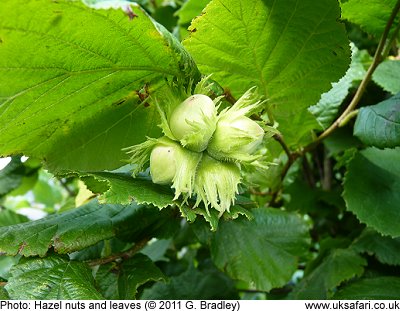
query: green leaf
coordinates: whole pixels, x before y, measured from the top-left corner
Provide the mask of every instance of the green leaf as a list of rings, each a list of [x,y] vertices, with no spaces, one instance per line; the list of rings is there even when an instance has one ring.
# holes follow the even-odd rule
[[[17,263],[18,263],[19,259],[19,257],[17,256],[11,257],[13,256],[6,256],[2,255],[1,257],[0,255],[0,281],[1,279],[5,279],[5,280],[9,278],[9,274],[11,267]]]
[[[352,60],[349,68],[346,73],[338,82],[332,83],[332,89],[322,95],[320,101],[315,105],[310,107],[310,112],[317,117],[317,119],[324,129],[328,128],[331,123],[333,122],[337,115],[340,106],[349,93],[349,91],[355,81],[361,81],[366,73],[366,71],[363,64],[366,58],[370,58],[366,51],[359,51],[355,45],[351,43],[352,53]]]
[[[10,298],[7,292],[3,286],[0,286],[0,299],[3,300],[9,300]]]
[[[160,208],[160,209],[174,204],[173,200],[174,194],[169,187],[155,184],[148,178],[134,178],[129,174],[105,172],[99,172],[95,173],[84,173],[79,175],[90,189],[94,192],[103,194],[99,198],[100,203],[117,204],[130,204],[133,200],[139,204],[152,204]],[[99,189],[99,183],[101,184]]]
[[[146,135],[158,135],[161,131],[155,127],[159,118],[153,102],[142,102],[143,97],[161,94],[166,84],[176,78],[180,81],[195,80],[198,75],[197,68],[189,55],[175,38],[161,26],[157,24],[140,8],[132,4],[136,17],[131,20],[122,9],[114,10],[93,10],[76,1],[42,1],[4,0],[0,4],[0,156],[20,153],[46,160],[49,167],[55,171],[59,169],[100,170],[118,168],[126,156],[121,148],[136,144],[144,140]]]
[[[398,255],[400,252],[400,238],[395,239],[387,236],[383,236],[375,231],[370,229],[366,229],[357,240],[353,244],[354,249],[360,252],[365,252],[370,255],[374,255],[378,260],[384,264],[395,265],[400,265],[400,259]]]
[[[210,1],[211,0],[189,0],[185,2],[184,3],[180,9],[175,13],[178,17],[178,24],[180,27],[180,36],[182,39],[188,36],[189,32],[187,29],[194,18],[202,13],[203,10]]]
[[[16,213],[11,210],[0,210],[0,227],[13,225],[16,224],[23,223],[29,221],[29,220],[26,216],[22,215]]]
[[[398,94],[376,105],[360,108],[354,128],[354,135],[358,137],[362,142],[370,146],[375,146],[379,148],[393,148],[400,145],[400,92]]]
[[[170,228],[174,223],[171,219],[171,211],[167,210],[161,211],[153,207],[141,206],[133,203],[127,206],[119,205],[100,205],[95,200],[78,208],[59,214],[55,214],[39,220],[0,228],[0,252],[10,255],[20,254],[26,256],[31,256],[35,255],[44,256],[52,246],[56,252],[61,254],[76,251],[95,244],[99,241],[117,236],[121,238],[129,237],[129,241],[137,241],[146,236],[168,235]]]
[[[378,36],[382,34],[393,9],[395,7],[397,0],[349,0],[345,2],[343,0],[341,5],[342,11],[342,18],[359,25],[363,29],[367,32],[374,35]],[[400,18],[396,18],[394,25],[398,24]]]
[[[135,299],[136,297],[138,287],[150,281],[157,281],[166,280],[165,276],[157,266],[146,256],[142,254],[136,254],[135,256],[126,261],[124,261],[121,267],[119,281],[118,279],[119,285],[120,299]]]
[[[400,93],[400,60],[386,60],[380,64],[375,71],[373,75],[373,81],[379,85],[385,90],[393,94]]]
[[[19,187],[25,174],[25,167],[21,162],[20,157],[13,157],[8,165],[4,169],[0,170],[0,197],[6,194]]]
[[[61,299],[71,299],[75,300],[84,299],[94,300],[95,299],[104,299],[96,290],[94,286],[94,281],[90,269],[83,263],[71,261],[63,257],[53,256],[45,258],[40,258],[21,260],[19,264],[13,267],[11,271],[11,276],[8,281],[6,288],[11,299],[25,300],[32,299],[47,299],[52,300]]]
[[[352,283],[338,291],[332,299],[347,299],[358,300],[371,299],[377,300],[390,299],[394,300],[399,298],[400,286],[400,277],[379,277],[362,279],[358,281]]]
[[[262,94],[268,99],[267,107],[279,123],[279,130],[284,134],[286,143],[292,146],[311,139],[310,131],[319,127],[315,119],[306,109],[311,105],[317,103],[322,93],[329,90],[331,83],[343,76],[350,62],[350,50],[344,27],[337,21],[340,14],[338,2],[334,0],[313,1],[309,0],[299,1],[295,0],[281,1],[268,0],[260,1],[230,0],[213,0],[207,6],[204,14],[194,20],[190,28],[191,35],[183,42],[204,74],[213,74],[213,78],[236,97],[242,94],[252,86],[256,85]]]
[[[140,252],[150,258],[153,262],[160,261],[169,261],[169,260],[165,255],[166,252],[171,245],[172,241],[171,239],[157,239],[159,240],[152,241],[145,246]],[[182,230],[178,233],[182,234]]]
[[[352,160],[348,163],[348,170],[344,182],[344,191],[343,196],[346,202],[347,209],[355,214],[360,221],[375,229],[382,234],[396,237],[400,236],[400,215],[399,211],[400,205],[400,148],[380,150],[375,148],[369,148],[356,154]]]
[[[333,295],[333,290],[343,282],[357,276],[361,276],[364,270],[363,266],[367,264],[366,260],[356,253],[355,251],[346,249],[335,249],[327,256],[323,260],[320,265],[315,268],[312,272],[304,277],[296,286],[291,294],[291,299],[318,299],[320,300],[329,298]]]
[[[157,283],[150,288],[144,290],[140,298],[141,299],[173,299],[177,300],[188,299],[205,299],[209,300],[214,299],[232,299],[237,298],[234,289],[234,283],[227,277],[216,269],[214,268],[209,268],[206,270],[195,269],[191,265],[188,270],[177,276],[171,277],[169,283]]]
[[[100,266],[98,271],[96,274],[96,282],[106,299],[136,299],[137,291],[138,287],[150,281],[165,281],[166,278],[159,268],[146,256],[142,254],[136,254],[135,256],[126,260],[119,264],[116,263],[112,263]]]
[[[119,299],[118,284],[118,273],[117,263],[113,262],[104,265],[100,265],[96,273],[95,279],[96,285],[102,295],[107,299]]]
[[[251,289],[267,291],[273,288],[284,286],[290,279],[292,275],[296,270],[298,257],[305,253],[309,245],[308,225],[296,214],[273,209],[260,208],[252,210],[255,219],[251,221],[240,219],[232,221],[221,222],[219,228],[211,242],[211,253],[215,265],[231,277],[246,282]]]

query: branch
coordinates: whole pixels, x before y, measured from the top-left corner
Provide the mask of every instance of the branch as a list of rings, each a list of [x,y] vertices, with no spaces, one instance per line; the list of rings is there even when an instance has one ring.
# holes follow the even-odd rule
[[[0,282],[0,286],[4,286],[7,285],[7,282]]]
[[[371,81],[373,73],[378,65],[382,62],[383,58],[383,53],[387,38],[388,38],[389,32],[396,16],[400,9],[400,0],[398,0],[392,12],[381,37],[376,51],[372,62],[364,78],[360,84],[352,100],[349,105],[337,120],[316,139],[310,146],[311,147],[319,143],[337,129],[352,111],[353,111],[360,101],[362,96],[366,90],[367,84]]]
[[[142,248],[146,246],[150,239],[151,238],[145,238],[140,241],[136,243],[128,250],[124,252],[117,253],[103,258],[92,260],[87,262],[89,266],[93,266],[102,265],[112,262],[118,259],[127,259],[131,257],[141,250]]]

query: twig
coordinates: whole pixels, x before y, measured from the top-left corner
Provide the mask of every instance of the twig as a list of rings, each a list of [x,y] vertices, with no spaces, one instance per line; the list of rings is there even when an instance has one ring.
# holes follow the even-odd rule
[[[352,100],[349,105],[345,110],[332,125],[321,134],[309,147],[312,147],[320,142],[338,128],[350,113],[353,111],[360,101],[362,96],[366,90],[367,84],[371,81],[373,73],[377,67],[383,60],[382,53],[384,49],[388,35],[395,18],[398,13],[400,9],[400,0],[398,0],[390,16],[380,40],[372,62],[364,78],[360,84]]]
[[[236,103],[236,100],[231,93],[232,92],[228,89],[224,89],[224,91],[223,95],[228,102],[233,105],[234,104]]]
[[[0,282],[0,286],[4,286],[7,285],[7,282]]]
[[[288,159],[281,173],[281,186],[273,193],[269,205],[275,205],[283,181],[292,165],[299,157],[304,156],[304,154],[312,150],[325,138],[334,132],[338,128],[345,125],[350,119],[357,115],[357,111],[354,111],[366,89],[367,85],[371,81],[373,72],[382,61],[386,52],[387,48],[385,49],[385,44],[394,20],[400,9],[400,0],[398,0],[390,16],[380,40],[372,62],[364,78],[360,84],[351,102],[345,110],[328,129],[323,132],[312,142],[302,149],[297,151],[292,152],[285,143],[283,137],[280,135],[274,135],[274,139],[278,141],[287,155]],[[394,39],[396,34],[399,30],[399,25],[395,30],[391,38],[390,44]],[[323,163],[327,165],[327,170],[331,163]],[[328,184],[324,185],[328,187]]]
[[[291,161],[292,161],[293,155],[289,148],[284,141],[283,136],[279,134],[275,134],[273,137],[282,147],[288,157],[288,160]]]
[[[102,265],[112,262],[118,259],[127,259],[131,257],[138,252],[144,247],[145,247],[148,242],[151,238],[145,238],[140,241],[134,244],[133,247],[128,250],[124,252],[117,253],[103,258],[92,260],[87,262],[89,266],[93,266]]]

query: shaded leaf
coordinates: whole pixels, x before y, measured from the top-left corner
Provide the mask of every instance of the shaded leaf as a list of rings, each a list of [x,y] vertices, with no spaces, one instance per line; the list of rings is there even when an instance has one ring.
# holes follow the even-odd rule
[[[150,281],[159,281],[166,280],[165,276],[157,266],[146,256],[142,254],[136,254],[135,256],[126,260],[119,264],[115,262],[100,266],[96,274],[96,283],[99,287],[105,298],[110,299],[135,299],[137,294],[138,287]]]
[[[375,71],[373,75],[373,81],[379,85],[385,90],[393,94],[400,93],[400,60],[386,60],[380,64]]]
[[[168,258],[164,256],[166,252],[170,246],[173,240],[169,239],[158,239],[160,240],[156,240],[152,241],[145,246],[140,252],[150,258],[153,262],[160,261],[166,261],[170,260]]]
[[[370,255],[374,255],[378,260],[384,264],[395,265],[400,265],[400,259],[398,255],[400,252],[400,238],[395,239],[387,236],[383,236],[375,231],[370,229],[366,229],[357,240],[353,244],[354,249],[360,252],[365,252]]]
[[[140,298],[141,299],[205,299],[209,300],[214,299],[232,299],[237,298],[234,287],[234,283],[226,276],[214,268],[203,271],[195,269],[191,266],[188,270],[177,276],[171,277],[169,283],[157,283],[150,288],[144,290]]]
[[[119,286],[120,299],[135,299],[136,297],[138,287],[150,281],[157,281],[166,280],[165,276],[157,266],[146,256],[142,254],[136,254],[135,256],[126,261],[124,261],[121,267],[120,274],[118,282]]]
[[[354,277],[362,275],[364,267],[367,263],[365,259],[352,250],[344,249],[335,249],[327,256],[323,260],[314,270],[303,278],[296,286],[291,294],[291,299],[326,299],[331,297],[334,289],[340,285],[341,283]]]
[[[255,218],[251,221],[241,219],[222,222],[211,241],[211,253],[215,265],[234,279],[244,281],[252,289],[267,291],[275,287],[281,287],[287,283],[297,268],[297,259],[307,251],[309,242],[308,227],[307,223],[296,214],[273,209],[260,208],[252,210]]]
[[[22,259],[19,264],[15,265],[11,271],[11,276],[8,281],[6,288],[11,299],[25,300],[32,299],[47,299],[52,300],[65,299],[71,299],[75,300],[82,299],[104,299],[96,290],[94,286],[94,281],[90,269],[83,263],[71,261],[63,257],[51,256],[46,258]]]
[[[358,24],[363,29],[367,32],[372,34],[378,36],[382,34],[393,9],[396,4],[396,0],[349,0],[345,2],[343,1],[341,5],[342,11],[342,18],[348,20],[353,23]],[[399,18],[398,17],[394,23],[395,24],[399,22]]]
[[[132,8],[138,16],[131,20],[122,9],[114,10],[94,10],[80,3],[65,0],[40,2],[34,1],[8,0],[0,2],[0,154],[5,155],[21,153],[45,160],[54,171],[67,168],[85,170],[113,169],[121,165],[126,154],[120,149],[143,141],[146,135],[157,135],[161,132],[156,127],[158,117],[155,106],[151,103],[143,103],[137,93],[156,95],[166,84],[165,80],[172,81],[176,76],[180,82],[198,78],[197,68],[189,55],[175,38],[137,6]]]
[[[399,298],[400,288],[400,278],[396,277],[376,277],[374,278],[368,278],[359,280],[348,285],[339,290],[333,297],[333,299],[349,299],[356,300],[371,299],[377,300],[390,299],[394,300]]]
[[[357,153],[348,165],[348,170],[344,182],[344,191],[343,196],[346,202],[347,209],[355,214],[360,221],[366,224],[382,234],[396,237],[400,236],[400,228],[398,224],[400,223],[400,165],[400,152],[399,148],[381,150],[374,148],[369,148]]]
[[[183,42],[204,74],[213,74],[213,78],[237,97],[254,85],[258,86],[261,94],[266,96],[268,109],[279,123],[279,129],[283,134],[287,143],[292,146],[311,139],[310,130],[320,127],[306,108],[318,102],[321,94],[330,89],[330,83],[338,80],[345,72],[348,66],[350,50],[344,27],[337,20],[340,14],[338,2],[334,0],[316,1],[276,1],[214,0],[209,3],[204,14],[193,21],[190,29],[191,35]]]
[[[146,235],[168,235],[174,223],[171,219],[171,213],[167,210],[161,212],[156,208],[138,205],[133,203],[127,206],[119,205],[100,205],[96,201],[92,201],[84,206],[63,213],[51,215],[39,220],[11,226],[0,227],[0,252],[11,255],[20,254],[26,256],[31,256],[35,255],[44,256],[52,246],[57,253],[69,253],[93,245],[102,240],[116,236],[134,241],[140,240]]]
[[[358,137],[362,142],[370,146],[375,146],[379,148],[392,148],[400,145],[400,93],[376,105],[360,108],[354,128],[354,135]]]
[[[118,284],[118,272],[117,263],[114,262],[103,265],[100,265],[96,273],[95,279],[96,281],[96,285],[99,291],[106,299],[110,299],[114,300],[119,299]]]
[[[25,174],[25,168],[20,159],[20,157],[13,157],[8,165],[4,169],[0,170],[0,197],[6,194],[19,187]]]

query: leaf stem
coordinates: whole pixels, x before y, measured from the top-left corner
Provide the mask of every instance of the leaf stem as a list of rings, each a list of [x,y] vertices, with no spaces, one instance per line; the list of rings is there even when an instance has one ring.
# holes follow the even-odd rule
[[[381,37],[376,51],[372,62],[364,78],[360,84],[352,100],[348,106],[345,110],[332,125],[321,134],[311,145],[313,146],[318,143],[331,134],[335,131],[349,114],[353,111],[360,101],[362,96],[366,90],[367,84],[371,81],[373,73],[377,67],[383,60],[383,52],[390,30],[395,18],[398,13],[400,9],[400,0],[398,0],[390,16],[386,25],[383,33]]]
[[[141,250],[143,248],[146,246],[150,239],[146,237],[133,245],[134,246],[124,252],[117,253],[103,258],[92,260],[87,262],[89,266],[93,266],[102,265],[112,262],[118,259],[127,259],[131,257]]]

